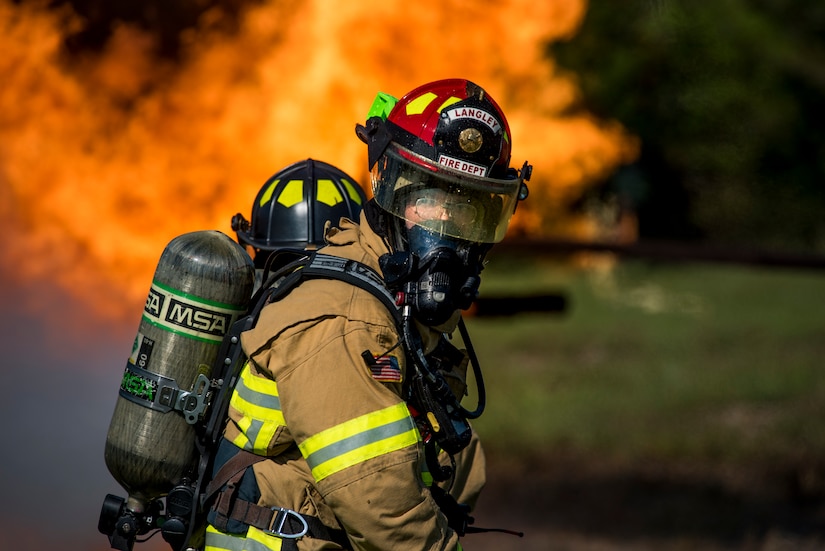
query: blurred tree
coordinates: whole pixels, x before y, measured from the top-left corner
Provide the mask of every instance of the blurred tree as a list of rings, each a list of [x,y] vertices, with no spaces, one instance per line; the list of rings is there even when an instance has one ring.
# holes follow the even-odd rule
[[[592,0],[580,31],[570,41],[548,45],[548,52],[561,66],[575,73],[584,95],[579,107],[603,117],[617,119],[642,139],[642,153],[636,166],[623,170],[604,187],[636,205],[642,238],[704,238],[719,242],[825,250],[825,125],[820,115],[825,94],[825,2],[814,0],[720,0],[698,3],[687,0]]]

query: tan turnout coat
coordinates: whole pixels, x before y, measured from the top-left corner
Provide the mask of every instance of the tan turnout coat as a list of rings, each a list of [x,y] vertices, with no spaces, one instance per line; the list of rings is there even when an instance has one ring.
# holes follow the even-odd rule
[[[371,293],[342,281],[323,279],[305,281],[281,300],[263,309],[256,327],[242,335],[243,349],[250,359],[245,376],[249,387],[275,396],[269,405],[273,418],[263,424],[254,419],[258,410],[234,398],[225,437],[239,446],[271,458],[253,466],[261,494],[260,505],[285,507],[320,518],[327,526],[344,529],[355,549],[411,551],[460,549],[457,535],[451,530],[421,478],[425,470],[420,436],[401,397],[402,382],[384,374],[377,379],[361,355],[366,350],[398,367],[400,380],[406,376],[406,363],[391,314]],[[328,230],[324,253],[355,260],[380,272],[377,259],[389,249],[369,227],[362,215],[361,225],[342,218],[339,228]],[[484,482],[484,457],[476,438],[458,458],[458,473],[451,492],[461,501],[473,505]],[[298,542],[299,549],[336,549],[336,544],[305,537]],[[433,347],[441,332],[422,328],[426,347]],[[462,382],[466,364],[449,380]]]

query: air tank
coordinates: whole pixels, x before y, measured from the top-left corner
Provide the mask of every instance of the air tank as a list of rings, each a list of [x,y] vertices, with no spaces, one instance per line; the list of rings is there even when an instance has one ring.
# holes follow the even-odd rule
[[[152,500],[164,495],[186,475],[190,475],[196,461],[195,423],[203,408],[213,365],[223,337],[235,320],[246,312],[254,284],[254,267],[246,251],[226,235],[217,231],[196,231],[175,237],[165,248],[158,262],[131,353],[126,364],[105,445],[105,462],[114,479],[130,494],[126,506],[138,512]]]

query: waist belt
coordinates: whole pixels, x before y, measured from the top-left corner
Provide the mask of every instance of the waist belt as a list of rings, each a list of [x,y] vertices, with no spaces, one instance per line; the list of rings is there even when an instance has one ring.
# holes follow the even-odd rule
[[[283,551],[297,551],[296,539],[306,536],[333,542],[346,549],[352,549],[344,530],[328,528],[319,518],[281,507],[265,507],[237,497],[236,492],[237,486],[247,469],[266,458],[244,450],[240,451],[227,461],[218,471],[206,490],[206,502],[210,501],[214,495],[219,494],[212,508],[216,515],[212,526],[225,533],[229,521],[234,520],[259,529],[266,533],[283,539]]]

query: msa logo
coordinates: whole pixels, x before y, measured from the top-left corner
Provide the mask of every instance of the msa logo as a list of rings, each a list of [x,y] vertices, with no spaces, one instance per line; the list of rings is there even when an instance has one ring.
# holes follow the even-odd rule
[[[165,301],[165,296],[156,289],[152,287],[147,298],[145,306],[145,312],[155,318],[160,317]]]
[[[194,330],[198,332],[222,337],[226,332],[231,322],[231,316],[227,314],[212,311],[176,300],[173,298],[170,303],[167,313],[165,321],[180,327]]]
[[[234,306],[211,302],[207,302],[197,297],[179,292],[156,282],[151,287],[145,304],[143,318],[150,323],[165,330],[199,340],[219,343],[233,322],[243,311]]]
[[[154,401],[158,386],[157,382],[141,376],[131,371],[127,367],[123,376],[120,387],[121,391],[140,399],[150,402]]]

